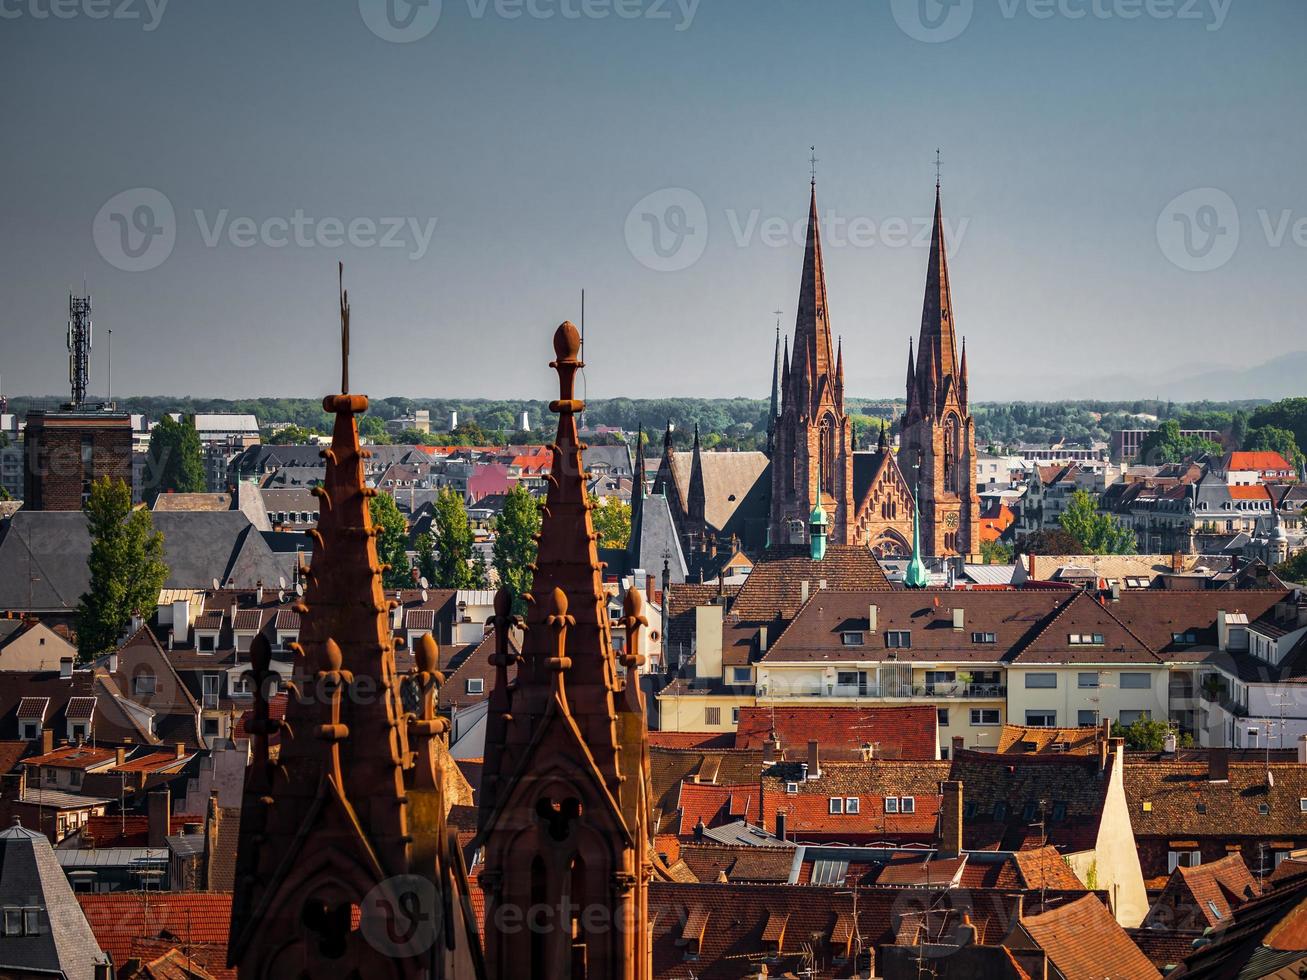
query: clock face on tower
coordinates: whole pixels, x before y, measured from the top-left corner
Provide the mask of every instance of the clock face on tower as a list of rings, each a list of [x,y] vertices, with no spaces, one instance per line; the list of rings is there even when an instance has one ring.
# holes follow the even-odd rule
[[[959,523],[959,515],[955,512],[949,512],[945,517],[944,522],[946,527],[950,529],[955,529]]]

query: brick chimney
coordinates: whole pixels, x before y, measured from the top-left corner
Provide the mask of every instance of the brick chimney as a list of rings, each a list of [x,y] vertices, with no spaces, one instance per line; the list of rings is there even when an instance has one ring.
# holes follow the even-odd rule
[[[808,745],[808,779],[816,779],[820,777],[821,773],[819,758],[819,744],[817,740],[809,740]]]
[[[186,748],[185,743],[179,742],[175,744],[175,758],[178,759],[184,758],[186,754]]]
[[[782,841],[786,840],[787,828],[787,813],[783,810],[778,810],[775,815],[775,825],[774,832],[776,837]]]
[[[956,758],[957,754],[965,748],[965,740],[963,736],[959,735],[953,735],[951,742],[951,753],[954,758]]]
[[[170,791],[165,788],[150,793],[147,800],[148,812],[148,847],[165,847],[167,837],[170,831]]]
[[[769,738],[763,745],[763,763],[767,765],[773,764],[776,760],[775,743]]]
[[[205,827],[205,883],[208,890],[213,890],[215,873],[217,845],[221,820],[221,810],[218,804],[218,794],[216,790],[211,792],[208,802]]]
[[[41,733],[41,755],[50,754],[54,749],[54,730],[48,727],[44,727]]]
[[[122,747],[115,748],[115,765],[121,767],[126,762],[126,749]]]
[[[959,856],[962,850],[963,816],[963,782],[958,780],[951,780],[941,783],[942,796],[940,810],[940,831],[939,856],[946,858]]]
[[[1229,753],[1227,748],[1210,748],[1208,752],[1208,782],[1228,782],[1229,774]]]

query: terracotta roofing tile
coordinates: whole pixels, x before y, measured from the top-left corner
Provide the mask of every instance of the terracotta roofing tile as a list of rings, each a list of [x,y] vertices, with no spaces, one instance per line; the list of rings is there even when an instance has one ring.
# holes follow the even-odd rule
[[[1054,889],[1075,890],[1085,887],[1055,847],[1046,846],[1033,849],[1014,852],[1005,863],[1005,869],[1012,879],[1009,884],[1007,873],[999,876],[999,887],[1016,887],[1028,889]]]
[[[301,614],[288,609],[282,609],[277,612],[275,624],[275,629],[279,631],[298,631],[301,627]]]
[[[260,609],[238,609],[235,614],[233,625],[233,629],[240,632],[255,632],[262,628],[264,615],[264,611]]]
[[[649,736],[649,747],[676,749],[713,748],[732,748],[736,743],[736,736],[730,733],[673,732],[650,731]]]
[[[432,631],[435,627],[435,609],[409,609],[405,615],[404,626],[405,630],[423,630]]]
[[[1160,975],[1096,895],[1088,894],[1055,909],[1019,919],[1019,925],[1048,957],[1060,976],[1070,980],[1142,980]]]
[[[226,956],[231,904],[231,893],[171,892],[113,892],[76,895],[102,949],[111,955],[115,963],[123,963],[136,954],[137,942],[162,940],[172,946],[185,942],[199,959],[202,953],[204,968],[220,978],[235,977],[235,972],[226,969]]]
[[[1014,663],[1133,663],[1158,664],[1163,660],[1125,623],[1116,616],[1111,609],[1083,592],[1076,592],[1071,598],[1032,640],[1012,658]]]
[[[794,847],[731,845],[698,841],[686,841],[679,844],[679,858],[693,873],[697,881],[714,882],[724,879],[734,882],[757,883],[784,883],[788,881],[796,852]]]
[[[77,696],[69,699],[65,709],[65,718],[71,722],[86,722],[92,720],[98,700],[92,696]]]
[[[843,707],[789,706],[741,708],[735,739],[736,748],[762,748],[775,730],[787,758],[798,758],[792,754],[806,752],[809,740],[817,740],[823,758],[858,753],[865,744],[873,746],[876,758],[937,759],[938,753],[937,711],[933,705],[905,705],[901,706],[855,706]]]
[[[1227,471],[1268,470],[1287,471],[1292,473],[1293,468],[1278,451],[1236,451],[1230,453],[1224,464]]]
[[[29,697],[25,696],[18,702],[17,717],[21,720],[28,720],[43,721],[50,702],[50,697]]]
[[[683,837],[694,836],[696,826],[701,822],[707,828],[740,819],[756,824],[760,823],[759,788],[757,784],[727,785],[716,785],[688,782],[682,782],[676,808],[681,813],[677,832]]]
[[[869,549],[859,546],[829,545],[823,560],[813,561],[806,544],[779,546],[768,549],[755,565],[730,607],[731,614],[742,620],[769,621],[790,610],[790,615],[801,606],[802,581],[808,581],[810,596],[822,590],[819,582],[826,581],[825,590],[873,590],[890,591],[892,587]]]
[[[1239,854],[1231,854],[1223,858],[1193,867],[1177,867],[1153,905],[1143,923],[1144,927],[1198,933],[1209,927],[1223,927],[1230,922],[1234,909],[1261,894],[1262,890]]]
[[[178,757],[176,750],[151,753],[147,755],[127,760],[121,765],[112,766],[112,772],[151,772],[162,771],[183,765],[192,757],[188,754]]]
[[[85,770],[103,765],[115,759],[115,753],[113,749],[95,747],[88,745],[69,745],[45,754],[24,759],[24,765]]]
[[[211,610],[203,612],[196,616],[194,623],[194,628],[198,630],[221,630],[225,616],[224,612],[220,610]]]
[[[94,840],[94,846],[101,849],[111,847],[143,847],[149,844],[149,819],[147,815],[127,814],[90,816],[81,831],[83,843]],[[169,835],[182,834],[188,823],[203,823],[204,818],[200,815],[172,814],[169,823]]]
[[[1036,727],[1004,724],[1000,734],[997,752],[1001,754],[1057,753],[1086,755],[1098,753],[1099,729],[1090,727],[1063,728]]]
[[[1128,755],[1124,771],[1124,784],[1135,836],[1187,838],[1202,837],[1285,837],[1291,839],[1304,834],[1304,818],[1300,800],[1307,798],[1307,767],[1296,763],[1228,762],[1228,779],[1223,782],[1210,782],[1208,766],[1200,762],[1133,762]],[[1266,772],[1270,772],[1275,785],[1268,785]]]

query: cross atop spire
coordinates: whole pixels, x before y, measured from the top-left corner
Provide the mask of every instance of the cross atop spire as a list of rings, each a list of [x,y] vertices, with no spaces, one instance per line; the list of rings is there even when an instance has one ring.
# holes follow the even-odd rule
[[[811,185],[815,188],[816,165],[819,161],[815,153],[815,144],[810,147],[810,177]]]
[[[936,173],[936,186],[937,192],[940,188],[941,182],[941,151],[937,147],[935,165]]]

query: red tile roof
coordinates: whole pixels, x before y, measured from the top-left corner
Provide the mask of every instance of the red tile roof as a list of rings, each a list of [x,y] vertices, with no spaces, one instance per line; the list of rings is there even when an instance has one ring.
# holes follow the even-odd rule
[[[191,754],[185,754],[178,758],[176,751],[162,751],[127,760],[123,764],[112,767],[113,772],[156,772],[178,767],[184,764],[191,758]]]
[[[1233,485],[1228,487],[1231,498],[1235,500],[1264,500],[1268,501],[1272,500],[1269,490],[1264,485],[1259,484],[1255,485]]]
[[[31,757],[23,760],[26,765],[59,768],[86,770],[99,766],[111,761],[115,758],[115,750],[85,745],[70,745],[55,750],[47,754]]]
[[[1280,453],[1273,451],[1237,451],[1230,453],[1226,469],[1242,471],[1267,471],[1271,470],[1292,472],[1293,468]]]
[[[877,757],[927,760],[938,758],[937,712],[933,705],[899,706],[799,707],[741,707],[735,739],[735,748],[761,749],[775,730],[787,759],[801,759],[810,740],[817,740],[822,756],[833,758],[858,752],[863,744],[872,744]]]
[[[648,733],[649,747],[677,749],[708,748],[729,748],[735,745],[736,736],[731,733],[673,732],[652,731]]]
[[[1019,924],[1046,954],[1059,975],[1069,980],[1101,980],[1106,977],[1124,980],[1142,980],[1159,977],[1158,971],[1115,920],[1100,898],[1092,894],[1087,895],[1053,910],[1019,919]]]
[[[132,814],[90,816],[81,831],[83,841],[93,837],[96,848],[147,846],[149,838],[149,816]],[[204,823],[204,816],[173,813],[170,817],[169,835],[182,834],[187,823]]]
[[[231,893],[167,892],[113,892],[94,894],[78,894],[77,898],[101,948],[112,956],[114,963],[122,963],[161,940],[170,947],[184,944],[197,962],[218,979],[235,978],[235,971],[225,968],[231,904]],[[167,951],[154,947],[152,959]]]
[[[719,785],[685,782],[681,784],[677,808],[681,813],[678,832],[683,837],[693,837],[697,825],[701,820],[705,827],[713,827],[736,820],[743,819],[757,825],[760,820],[759,796],[760,792],[758,784]]]

